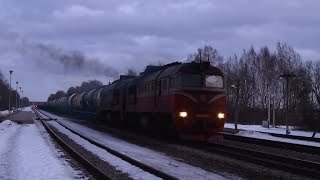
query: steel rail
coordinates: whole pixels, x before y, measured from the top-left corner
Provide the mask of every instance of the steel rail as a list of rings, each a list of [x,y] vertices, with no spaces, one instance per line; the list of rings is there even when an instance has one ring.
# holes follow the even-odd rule
[[[212,153],[217,153],[248,162],[250,162],[267,167],[275,169],[279,169],[284,171],[293,173],[298,175],[302,175],[310,177],[314,177],[316,178],[320,177],[320,163],[303,160],[300,159],[290,158],[278,155],[266,153],[249,149],[242,148],[238,147],[216,143],[208,143],[196,144],[192,142],[188,142],[187,145],[193,147]]]
[[[315,138],[303,136],[293,135],[289,135],[276,133],[268,132],[258,131],[254,131],[257,132],[270,135],[276,137],[285,138],[289,139],[300,140],[314,142],[320,142],[320,138]],[[225,132],[227,133],[231,132],[230,133],[234,134],[238,132],[239,130],[237,131],[233,129],[227,128],[225,128]],[[241,131],[247,131],[249,130],[245,130],[241,129]]]
[[[48,125],[44,122],[42,117],[37,110],[33,109],[36,115],[39,119],[42,124],[46,130],[51,136],[54,140],[55,139],[58,144],[64,149],[75,159],[82,164],[85,169],[89,172],[97,179],[111,179],[111,177],[102,170],[100,169],[89,161],[89,160],[82,156],[71,147],[54,132]]]
[[[48,115],[44,113],[39,109],[35,109],[38,110],[36,111],[43,115],[47,117],[48,118],[50,119],[48,120],[58,120],[55,118],[53,118]]]
[[[261,139],[249,137],[241,136],[225,133],[218,133],[216,134],[223,135],[224,139],[230,140],[232,141],[236,141],[254,144],[258,145],[262,145],[270,147],[283,149],[290,150],[302,153],[307,153],[319,155],[320,153],[320,147],[306,145],[290,143],[288,142],[283,142],[271,140]]]
[[[88,141],[89,142],[94,145],[105,150],[111,154],[118,157],[139,168],[154,175],[163,179],[177,180],[178,178],[175,177],[159,170],[143,163],[130,157],[115,150],[100,143],[96,141],[86,137],[77,132],[70,128],[57,121],[54,122],[56,122],[63,127],[67,129],[73,133]]]
[[[315,142],[320,142],[320,138],[315,138],[303,136],[291,135],[281,134],[275,133],[265,132],[259,131],[255,131],[257,132],[271,135],[271,136],[283,138],[298,140],[308,141]]]

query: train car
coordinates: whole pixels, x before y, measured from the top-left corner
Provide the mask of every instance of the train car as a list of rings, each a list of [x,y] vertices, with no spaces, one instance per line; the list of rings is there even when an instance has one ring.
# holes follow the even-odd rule
[[[223,131],[226,115],[226,101],[224,79],[223,73],[217,68],[212,66],[208,63],[175,63],[164,66],[158,67],[151,67],[151,70],[146,69],[146,71],[128,85],[128,99],[127,110],[128,117],[132,116],[140,118],[139,123],[143,126],[153,125],[157,127],[166,126],[170,127],[179,132],[214,132]]]
[[[130,81],[131,81],[136,77],[132,76],[127,76],[121,75],[119,79],[108,85],[103,87],[100,93],[101,98],[100,101],[100,113],[103,114],[103,119],[109,122],[120,124],[123,124],[128,122],[127,115],[126,117],[127,93],[127,87]]]

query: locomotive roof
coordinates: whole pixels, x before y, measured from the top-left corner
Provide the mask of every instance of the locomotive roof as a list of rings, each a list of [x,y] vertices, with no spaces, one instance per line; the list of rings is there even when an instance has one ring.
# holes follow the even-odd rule
[[[171,67],[168,68],[164,70],[161,74],[160,78],[161,78],[174,75],[180,72],[189,73],[200,73],[217,74],[221,75],[223,74],[221,70],[216,67],[210,65],[210,63],[206,62],[198,63],[192,62],[190,63],[186,63]]]
[[[155,80],[157,78],[163,78],[174,75],[181,72],[190,73],[197,73],[202,72],[212,74],[216,74],[223,75],[222,71],[218,68],[213,66],[210,66],[210,64],[206,62],[202,63],[196,63],[193,62],[189,63],[177,63],[169,64],[168,66],[164,66],[161,68],[157,67],[152,70],[156,69],[155,71],[146,73],[141,73],[141,75],[134,79],[130,84],[135,84],[140,81],[147,82]]]

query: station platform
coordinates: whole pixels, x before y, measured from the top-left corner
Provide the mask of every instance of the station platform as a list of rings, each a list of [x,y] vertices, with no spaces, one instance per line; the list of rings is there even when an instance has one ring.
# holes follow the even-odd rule
[[[8,116],[4,118],[0,119],[1,123],[2,121],[7,119],[15,122],[21,124],[30,124],[34,123],[33,112],[31,111],[22,111],[15,113]]]

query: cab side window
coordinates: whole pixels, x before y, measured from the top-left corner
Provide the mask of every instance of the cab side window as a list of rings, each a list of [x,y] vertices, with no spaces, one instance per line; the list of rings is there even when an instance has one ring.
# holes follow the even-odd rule
[[[164,90],[167,89],[167,79],[164,79],[163,82],[163,88]]]

